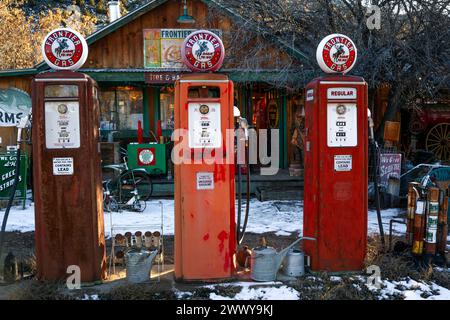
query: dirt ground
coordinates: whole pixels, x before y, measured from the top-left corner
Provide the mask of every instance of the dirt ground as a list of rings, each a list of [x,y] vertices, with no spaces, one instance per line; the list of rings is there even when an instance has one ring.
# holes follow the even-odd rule
[[[147,283],[141,284],[128,284],[125,279],[107,282],[103,284],[91,287],[84,287],[80,290],[69,290],[61,283],[43,283],[32,278],[35,271],[34,246],[34,232],[21,233],[11,232],[6,235],[5,255],[11,251],[16,257],[25,277],[29,277],[8,285],[0,284],[0,300],[9,299],[103,299],[107,300],[174,299],[208,299],[212,292],[218,295],[234,297],[242,288],[238,286],[225,286],[205,287],[197,284],[178,284],[174,282],[172,277],[162,277],[158,280],[151,280]],[[402,245],[401,238],[396,238],[395,251],[390,253],[382,251],[379,237],[373,237],[369,239],[366,266],[376,264],[382,268],[384,277],[395,280],[407,277],[414,279],[426,281],[432,281],[450,290],[450,279],[448,271],[438,272],[416,261]],[[300,292],[303,299],[325,300],[332,299],[377,299],[376,295],[365,287],[359,285],[352,277],[342,276],[340,281],[336,282],[331,275],[321,274],[314,277],[303,277],[293,281],[289,281],[289,286]],[[296,240],[296,235],[284,236],[278,236],[272,233],[260,234],[249,234],[245,237],[243,245],[253,248],[259,245],[263,236],[266,240],[267,244],[278,249],[284,248]],[[173,236],[165,236],[164,240],[165,254],[165,262],[168,266],[173,263]],[[110,249],[110,241],[106,242]],[[401,298],[394,296],[390,299]],[[181,291],[182,295],[176,294]]]

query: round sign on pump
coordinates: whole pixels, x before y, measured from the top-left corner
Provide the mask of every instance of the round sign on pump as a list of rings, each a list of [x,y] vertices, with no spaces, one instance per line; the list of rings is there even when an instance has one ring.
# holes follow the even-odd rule
[[[88,54],[88,46],[86,41],[83,36],[76,31],[68,28],[60,28],[52,31],[45,37],[41,47],[43,57],[45,61],[52,69],[59,70],[75,70],[80,68],[86,61]]]
[[[181,48],[182,59],[186,66],[193,71],[200,72],[216,71],[221,67],[225,54],[225,48],[219,36],[210,31],[204,30],[200,30],[192,33],[185,38]]]
[[[316,55],[317,62],[322,70],[327,73],[346,73],[352,69],[357,59],[357,49],[352,40],[344,34],[331,34],[322,39],[317,48]]]

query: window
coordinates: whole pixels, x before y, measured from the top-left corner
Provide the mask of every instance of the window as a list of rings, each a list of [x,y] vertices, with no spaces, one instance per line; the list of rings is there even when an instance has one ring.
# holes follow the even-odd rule
[[[78,85],[46,85],[45,88],[45,97],[49,98],[64,97],[78,97]]]
[[[134,87],[115,87],[102,90],[100,93],[100,99],[101,119],[100,128],[103,130],[136,130],[138,127],[138,121],[143,122],[143,95],[142,90]]]
[[[171,86],[167,86],[169,87],[162,88],[160,92],[160,107],[161,125],[162,130],[174,130],[174,88]]]

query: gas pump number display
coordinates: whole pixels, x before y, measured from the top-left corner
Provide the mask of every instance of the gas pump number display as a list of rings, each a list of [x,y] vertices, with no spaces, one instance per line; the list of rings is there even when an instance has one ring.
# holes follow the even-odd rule
[[[45,104],[45,130],[46,148],[51,149],[76,148],[80,148],[80,131],[79,108],[79,101],[47,101]]]
[[[220,148],[222,140],[221,133],[221,122],[220,103],[188,103],[189,144],[189,148]]]
[[[329,103],[327,107],[327,143],[328,147],[352,147],[357,146],[357,108],[355,103]]]

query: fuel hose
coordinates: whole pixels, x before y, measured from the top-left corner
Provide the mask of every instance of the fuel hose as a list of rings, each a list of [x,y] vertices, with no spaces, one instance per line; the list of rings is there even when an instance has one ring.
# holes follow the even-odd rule
[[[250,205],[250,170],[247,143],[245,148],[246,176],[246,207],[245,211],[244,222],[241,229],[242,204],[242,195],[241,191],[242,187],[242,182],[241,165],[238,165],[238,214],[237,233],[237,237],[238,245],[241,244],[244,238],[248,222],[249,213]]]

